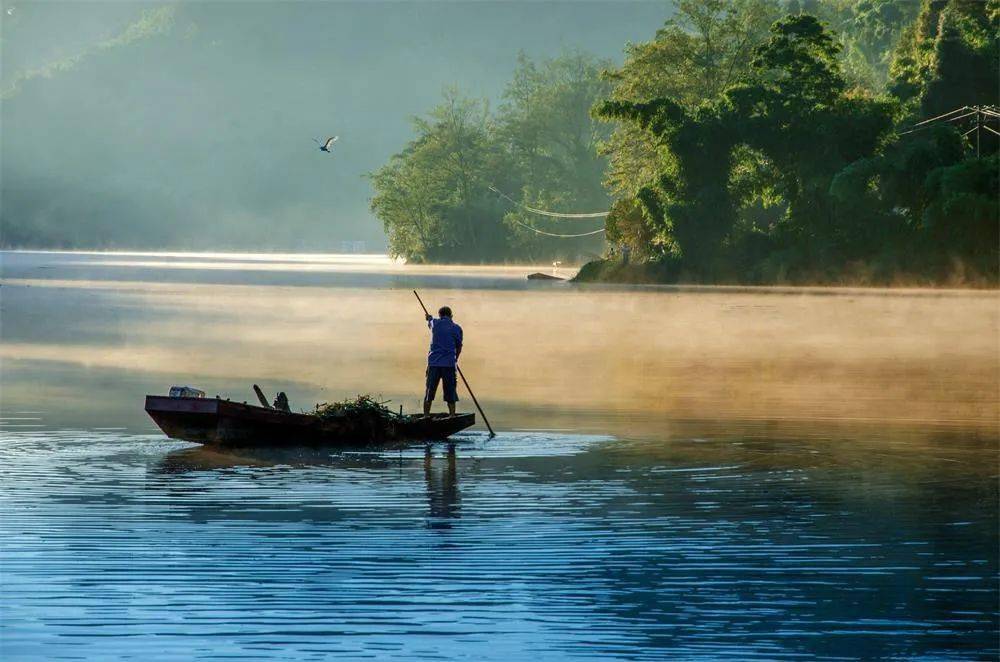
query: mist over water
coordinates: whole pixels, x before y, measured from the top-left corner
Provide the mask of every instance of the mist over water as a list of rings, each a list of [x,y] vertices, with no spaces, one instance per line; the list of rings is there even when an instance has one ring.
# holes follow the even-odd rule
[[[462,367],[494,407],[510,407],[519,417],[537,409],[552,414],[629,416],[664,419],[863,420],[995,427],[1000,410],[996,336],[1000,320],[997,293],[905,290],[823,290],[577,287],[566,283],[532,283],[524,277],[539,267],[413,267],[376,257],[312,255],[83,254],[7,253],[5,259],[3,348],[6,375],[65,371],[69,380],[101,374],[111,389],[125,383],[144,392],[161,392],[174,383],[188,383],[236,400],[251,399],[250,383],[261,383],[268,391],[285,390],[298,409],[364,392],[382,395],[409,410],[419,407],[427,341],[421,310],[411,291],[419,287],[429,308],[451,305],[468,338]],[[29,382],[9,378],[4,398],[13,406],[33,407],[45,393],[21,391]],[[144,422],[141,412],[127,420]]]
[[[374,655],[391,658],[712,658],[991,657],[997,654],[998,299],[996,292],[585,287],[525,280],[537,267],[410,267],[377,257],[319,255],[6,253],[0,289],[0,485],[3,570],[0,574],[0,654],[10,659],[82,655],[122,658],[158,652],[164,657]],[[409,411],[419,407],[427,339],[414,287],[429,306],[451,305],[467,339],[462,365],[499,435],[490,441],[480,426],[447,443],[387,450],[213,450],[164,438],[142,412],[142,396],[185,383],[240,401],[253,399],[249,384],[287,391],[295,409],[370,391]]]

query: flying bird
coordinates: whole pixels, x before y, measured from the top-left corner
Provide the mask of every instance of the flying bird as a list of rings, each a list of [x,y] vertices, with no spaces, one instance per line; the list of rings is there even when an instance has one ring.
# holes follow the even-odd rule
[[[319,150],[330,153],[332,147],[334,143],[338,140],[339,136],[334,136],[328,138],[322,143],[318,140],[314,138],[313,141],[320,145]]]

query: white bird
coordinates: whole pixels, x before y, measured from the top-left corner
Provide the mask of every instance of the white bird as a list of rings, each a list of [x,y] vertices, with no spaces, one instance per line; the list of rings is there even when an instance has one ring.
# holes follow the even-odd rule
[[[328,138],[322,143],[318,140],[314,138],[313,141],[320,145],[319,150],[330,153],[332,145],[339,139],[339,136],[334,136]]]

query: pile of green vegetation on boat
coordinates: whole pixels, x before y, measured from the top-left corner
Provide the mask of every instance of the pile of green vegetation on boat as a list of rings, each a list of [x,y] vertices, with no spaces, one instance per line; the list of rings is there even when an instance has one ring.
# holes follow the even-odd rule
[[[368,394],[364,394],[338,402],[318,404],[312,413],[322,419],[351,417],[362,418],[391,419],[399,418],[399,414],[392,411],[386,406],[388,401],[380,401]]]

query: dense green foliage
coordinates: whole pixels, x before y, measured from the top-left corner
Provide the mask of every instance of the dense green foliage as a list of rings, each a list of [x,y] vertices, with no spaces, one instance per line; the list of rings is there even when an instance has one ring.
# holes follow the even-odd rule
[[[375,193],[370,208],[384,223],[392,253],[412,261],[457,262],[573,257],[602,250],[600,237],[565,240],[537,234],[530,227],[553,233],[568,234],[599,227],[599,221],[585,224],[545,221],[500,197],[491,187],[514,197],[524,205],[567,212],[607,208],[611,201],[602,185],[606,159],[597,152],[598,141],[608,133],[607,127],[596,124],[589,115],[591,107],[608,93],[610,85],[600,79],[599,72],[608,65],[582,54],[571,54],[538,64],[523,56],[497,113],[491,113],[485,102],[460,98],[456,91],[448,91],[442,104],[414,122],[417,135],[391,162],[371,175]]]
[[[747,76],[752,48],[764,38],[770,24],[781,15],[776,4],[767,0],[711,0],[707,1],[681,0],[677,6],[677,13],[663,25],[652,41],[626,47],[626,63],[618,70],[606,72],[605,77],[615,84],[610,100],[623,103],[662,98],[668,99],[681,108],[693,111],[707,101],[718,99],[724,91]],[[615,127],[611,137],[603,147],[610,159],[606,182],[617,199],[608,218],[607,237],[613,244],[629,246],[637,258],[649,258],[674,246],[673,235],[664,225],[666,219],[656,211],[648,224],[638,200],[643,199],[655,210],[652,188],[658,180],[670,178],[677,168],[677,156],[640,122],[620,122]]]
[[[986,131],[969,131],[969,115],[908,130],[914,124],[964,106],[995,106],[998,102],[998,0],[677,0],[675,13],[649,42],[627,46],[624,65],[601,72],[593,60],[577,54],[537,65],[523,58],[495,116],[482,104],[452,98],[417,124],[418,138],[374,176],[376,192],[372,207],[384,221],[394,253],[415,260],[481,260],[570,256],[581,252],[581,241],[540,237],[524,227],[571,233],[578,225],[543,219],[490,193],[490,184],[512,193],[521,205],[565,211],[611,209],[606,221],[607,262],[584,273],[612,275],[616,263],[634,276],[638,269],[657,278],[747,282],[864,280],[883,282],[912,277],[935,281],[956,275],[994,283],[998,272],[997,139]]]
[[[667,86],[659,96],[622,85],[596,110],[599,116],[648,135],[653,157],[643,167],[610,174],[609,182],[619,196],[608,220],[608,240],[656,264],[650,271],[671,278],[754,282],[859,279],[885,282],[905,275],[941,278],[957,270],[995,282],[998,244],[996,140],[982,131],[978,159],[969,140],[953,126],[929,126],[908,134],[900,129],[918,120],[965,105],[997,104],[996,2],[926,1],[911,27],[879,25],[907,18],[888,3],[858,2],[851,27],[862,26],[852,43],[856,49],[884,44],[891,33],[903,35],[891,57],[866,58],[867,63],[886,67],[888,95],[876,86],[864,87],[848,73],[845,43],[812,14],[790,14],[774,23],[736,78],[710,96],[693,100],[680,88]],[[759,16],[759,5],[749,3],[716,7],[713,29],[699,28],[705,33],[725,34],[734,12]],[[636,80],[651,79],[641,52],[634,50],[617,77]],[[617,144],[611,163],[626,163],[636,153]]]
[[[996,104],[1000,77],[1000,55],[997,32],[1000,27],[1000,2],[993,0],[925,0],[916,21],[907,28],[892,63],[892,93],[911,106],[918,106],[912,111],[923,117],[935,116],[964,105]]]
[[[812,15],[802,15],[775,22],[770,39],[755,49],[745,80],[726,89],[719,99],[688,110],[666,97],[646,102],[609,101],[600,107],[601,116],[637,123],[658,138],[674,159],[674,167],[662,171],[655,182],[640,189],[636,196],[645,206],[646,222],[673,240],[660,242],[691,271],[706,277],[718,272],[748,247],[726,239],[741,237],[758,251],[762,237],[772,238],[775,250],[783,244],[796,243],[814,259],[833,246],[843,229],[833,222],[827,191],[834,175],[848,164],[871,153],[891,124],[890,107],[864,94],[849,94],[837,60],[839,46]],[[775,194],[786,205],[784,219],[769,229],[759,227],[752,213],[744,216],[743,228],[736,229],[740,209]]]
[[[500,190],[515,192],[523,204],[536,208],[570,212],[608,209],[611,201],[602,184],[607,162],[597,151],[598,143],[609,135],[609,128],[592,120],[590,110],[597,101],[607,96],[611,86],[600,78],[601,69],[609,65],[576,53],[551,60],[539,66],[521,55],[517,71],[505,93],[505,99],[498,116],[500,142],[510,159],[505,179],[499,172],[493,179],[505,185]],[[516,238],[517,255],[538,259],[544,257],[571,257],[587,250],[600,251],[600,237],[581,240],[557,239],[537,234],[527,228],[533,227],[554,233],[571,234],[599,228],[601,222],[547,221],[526,210],[509,206],[504,221]]]
[[[484,218],[496,218],[503,210],[488,190],[490,173],[504,170],[505,156],[497,148],[493,121],[484,103],[459,98],[454,92],[449,92],[444,102],[432,111],[427,118],[413,121],[419,136],[387,165],[371,176],[377,194],[371,202],[372,210],[384,221],[392,252],[414,261],[429,260],[442,261],[477,258],[504,253],[511,239],[502,224],[480,222]]]

